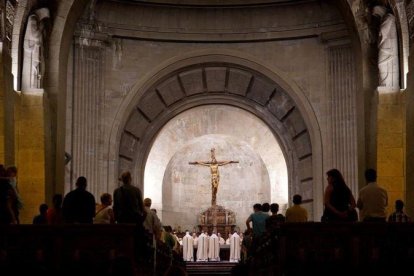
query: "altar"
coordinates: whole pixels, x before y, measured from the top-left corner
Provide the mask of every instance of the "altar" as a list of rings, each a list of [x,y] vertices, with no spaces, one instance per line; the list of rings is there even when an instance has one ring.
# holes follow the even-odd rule
[[[229,233],[233,233],[236,227],[235,220],[235,215],[233,211],[226,209],[223,206],[215,205],[202,212],[199,216],[199,223],[198,227],[200,232],[202,231],[206,232],[210,235],[215,231],[216,233],[220,233],[223,238],[227,239]]]

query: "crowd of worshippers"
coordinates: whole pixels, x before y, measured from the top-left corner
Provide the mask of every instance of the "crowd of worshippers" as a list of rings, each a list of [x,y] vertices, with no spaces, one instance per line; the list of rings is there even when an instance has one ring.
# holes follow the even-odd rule
[[[168,228],[164,229],[154,209],[151,209],[151,198],[143,199],[141,190],[132,184],[131,173],[127,171],[122,174],[120,178],[122,185],[113,191],[113,196],[107,192],[100,196],[100,204],[96,204],[94,196],[86,190],[87,186],[87,178],[80,176],[76,182],[76,189],[68,193],[64,197],[60,194],[53,195],[52,206],[41,204],[39,208],[39,213],[33,220],[34,224],[87,223],[107,224],[116,223],[142,223],[149,233],[154,235],[159,240],[168,235]],[[357,201],[338,169],[332,169],[326,172],[327,180],[327,185],[324,192],[324,209],[321,222],[335,222],[339,221],[352,222],[360,221],[367,222],[410,222],[409,218],[404,211],[404,202],[399,199],[395,201],[395,211],[387,216],[388,196],[386,191],[376,183],[377,175],[376,170],[370,169],[365,171],[366,184],[359,192]],[[246,222],[247,229],[246,233],[255,240],[266,232],[266,223],[268,228],[283,222],[308,222],[308,214],[306,209],[302,207],[302,196],[296,193],[293,197],[293,204],[286,211],[285,215],[280,214],[278,204],[255,204],[253,208],[254,212],[249,216]],[[24,205],[18,191],[18,184],[17,167],[11,166],[6,168],[0,164],[0,224],[19,224],[19,214]]]

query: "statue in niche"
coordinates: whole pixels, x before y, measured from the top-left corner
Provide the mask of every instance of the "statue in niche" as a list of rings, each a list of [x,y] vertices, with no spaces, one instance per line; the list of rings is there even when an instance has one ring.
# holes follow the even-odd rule
[[[45,32],[45,20],[51,17],[47,8],[42,8],[37,10],[32,14],[28,18],[27,26],[25,35],[23,49],[24,47],[22,82],[22,90],[29,89],[37,89],[42,88],[42,84],[44,72]]]
[[[396,23],[394,15],[388,12],[384,6],[375,6],[372,11],[373,16],[378,17],[381,22],[378,39],[378,58],[379,80],[379,89],[394,90],[399,90],[399,69],[398,46],[398,41]]]
[[[210,167],[211,176],[212,196],[211,205],[214,206],[216,205],[216,197],[218,189],[220,177],[218,167],[233,163],[240,163],[237,161],[217,161],[215,155],[215,150],[213,147],[211,150],[211,161],[203,161],[189,162],[190,165],[201,165]]]

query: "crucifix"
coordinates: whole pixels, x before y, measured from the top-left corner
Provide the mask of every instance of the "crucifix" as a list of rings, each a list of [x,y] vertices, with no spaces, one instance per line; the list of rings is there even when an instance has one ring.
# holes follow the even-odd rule
[[[210,167],[211,177],[212,193],[212,197],[211,202],[212,206],[216,206],[216,197],[219,184],[219,179],[220,179],[218,167],[232,163],[239,163],[239,161],[217,161],[215,155],[215,150],[213,147],[211,150],[211,160],[209,161],[201,161],[189,162],[190,165],[201,165]]]

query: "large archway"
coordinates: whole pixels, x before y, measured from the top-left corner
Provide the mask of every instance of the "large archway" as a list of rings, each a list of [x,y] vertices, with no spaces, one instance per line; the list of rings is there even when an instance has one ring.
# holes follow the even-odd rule
[[[143,189],[144,171],[149,152],[157,134],[170,119],[184,111],[202,105],[231,105],[248,111],[260,118],[266,123],[273,134],[278,140],[285,155],[289,174],[289,194],[299,193],[303,195],[308,209],[312,215],[319,216],[321,207],[314,198],[323,192],[322,184],[314,183],[315,174],[318,179],[320,174],[315,172],[319,166],[313,167],[314,160],[321,160],[320,156],[314,156],[312,147],[320,147],[319,130],[314,127],[318,125],[313,120],[313,127],[306,126],[314,119],[310,108],[305,116],[301,115],[307,106],[307,101],[293,100],[293,98],[299,99],[300,95],[291,92],[290,95],[283,87],[289,87],[285,81],[277,82],[278,76],[273,73],[274,80],[257,71],[242,64],[223,62],[228,56],[220,58],[209,56],[217,61],[210,61],[204,56],[204,61],[178,68],[154,81],[144,92],[137,96],[138,100],[131,103],[132,107],[129,115],[125,122],[119,138],[118,167],[118,174],[125,170],[133,170],[139,186]],[[316,145],[312,145],[311,136],[316,140]]]

